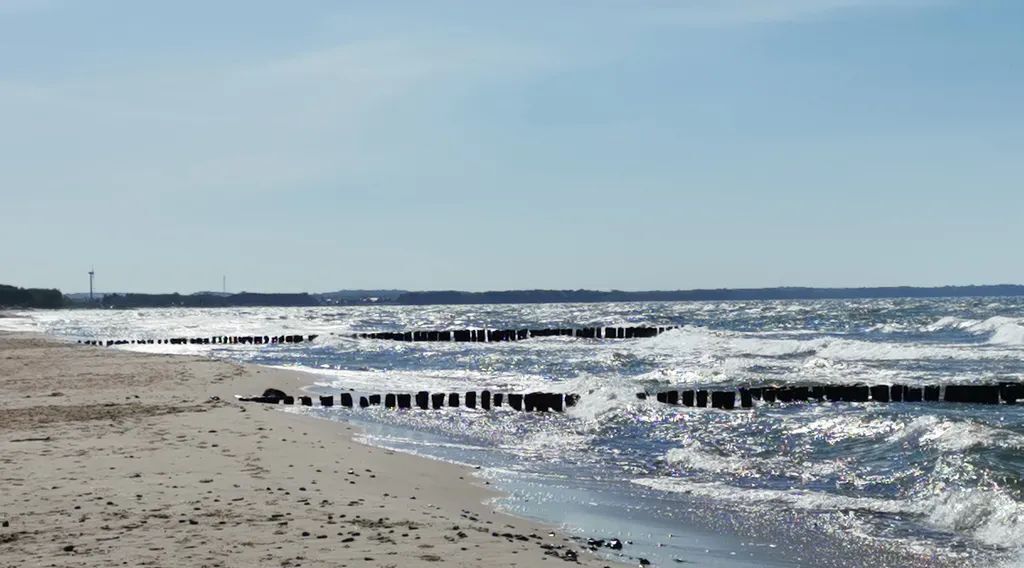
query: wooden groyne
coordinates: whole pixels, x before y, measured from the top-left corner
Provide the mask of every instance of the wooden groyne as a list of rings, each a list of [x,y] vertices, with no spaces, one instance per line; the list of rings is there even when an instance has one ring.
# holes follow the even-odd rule
[[[704,389],[664,390],[654,393],[655,400],[663,404],[726,409],[755,407],[755,400],[766,404],[803,402],[808,403],[844,402],[875,403],[911,403],[934,402],[992,404],[1016,404],[1018,400],[1024,400],[1024,385],[1018,382],[1004,382],[995,384],[925,385],[880,384],[876,385],[854,384],[830,385],[786,385],[717,390]],[[644,400],[648,397],[648,393],[638,393],[637,397]]]
[[[309,335],[282,335],[278,336],[256,335],[230,336],[187,337],[152,339],[116,339],[94,340],[78,340],[79,344],[107,347],[121,345],[150,344],[169,344],[173,345],[192,344],[208,345],[213,344],[260,344],[299,343],[314,341],[319,335],[311,334]]]
[[[1024,399],[1024,384],[1017,382],[1004,382],[995,384],[938,385],[791,385],[748,387],[733,389],[675,389],[636,393],[636,399],[646,400],[652,397],[655,401],[666,405],[727,410],[753,408],[758,405],[847,402],[860,403],[938,403],[1007,404],[1012,405]],[[576,405],[581,397],[577,394],[542,392],[514,393],[493,393],[489,390],[433,393],[429,392],[373,394],[356,397],[351,393],[342,393],[336,397],[331,395],[293,397],[277,389],[268,389],[259,397],[240,397],[241,401],[278,404],[326,407],[338,406],[346,408],[365,408],[381,406],[391,409],[439,410],[443,408],[464,408],[490,410],[504,406],[514,411],[529,412],[561,412]]]
[[[239,397],[240,401],[274,404],[329,407],[338,406],[345,408],[366,408],[380,406],[391,409],[439,410],[443,408],[465,408],[489,410],[506,406],[514,411],[533,412],[560,412],[577,404],[580,396],[573,394],[542,392],[516,393],[492,393],[488,390],[481,391],[436,393],[421,391],[414,393],[393,393],[356,396],[351,393],[341,393],[337,395],[320,395],[315,398],[307,395],[295,397],[276,389],[267,389],[261,396],[251,397]]]
[[[368,332],[351,334],[352,338],[417,342],[452,342],[489,343],[517,341],[541,337],[569,337],[595,339],[629,339],[654,337],[677,327],[675,326],[632,326],[628,327],[596,326],[594,327],[528,329],[470,329],[427,331]]]

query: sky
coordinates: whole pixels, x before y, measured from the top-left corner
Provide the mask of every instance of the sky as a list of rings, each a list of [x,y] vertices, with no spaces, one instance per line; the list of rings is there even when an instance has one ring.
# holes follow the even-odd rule
[[[645,290],[796,285],[843,286],[1024,283],[1024,2],[1013,0],[437,0],[345,2],[0,0],[0,283],[85,291],[94,265],[97,291],[180,292],[219,290],[226,275],[228,291],[325,291],[350,288],[495,290],[529,288]]]

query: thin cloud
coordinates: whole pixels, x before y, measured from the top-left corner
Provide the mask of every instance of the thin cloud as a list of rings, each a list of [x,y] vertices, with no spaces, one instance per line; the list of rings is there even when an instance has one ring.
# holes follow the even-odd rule
[[[873,9],[914,9],[936,4],[945,0],[666,0],[645,4],[624,3],[616,0],[600,4],[605,11],[622,11],[625,18],[663,26],[693,26],[704,27],[748,25],[782,23],[837,16],[845,12]]]

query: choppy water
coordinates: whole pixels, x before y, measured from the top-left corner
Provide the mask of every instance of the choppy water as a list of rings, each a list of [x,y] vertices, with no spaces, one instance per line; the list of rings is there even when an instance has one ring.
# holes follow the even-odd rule
[[[315,344],[247,346],[124,346],[138,350],[199,353],[268,365],[303,367],[322,375],[324,391],[397,392],[523,389],[574,392],[583,395],[579,406],[562,416],[473,411],[415,412],[312,410],[328,418],[356,413],[370,443],[482,466],[481,475],[512,493],[504,506],[519,513],[634,540],[627,551],[670,566],[676,558],[702,565],[1018,565],[1024,551],[1024,411],[1021,406],[832,404],[784,405],[729,412],[671,407],[634,399],[634,392],[653,386],[749,384],[767,381],[919,383],[1024,380],[1024,299],[980,299],[536,305],[26,312],[19,318],[0,320],[0,327],[37,330],[80,339],[245,334],[320,333]],[[655,338],[628,340],[587,340],[559,337],[500,344],[391,342],[342,338],[331,333],[484,327],[511,328],[630,324],[684,326]]]

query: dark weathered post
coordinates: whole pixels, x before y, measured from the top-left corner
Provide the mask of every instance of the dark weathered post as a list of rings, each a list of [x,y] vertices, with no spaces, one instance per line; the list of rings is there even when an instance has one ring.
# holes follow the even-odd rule
[[[698,390],[696,394],[696,407],[707,407],[708,403],[708,391],[704,390]]]
[[[739,392],[740,392],[741,405],[742,408],[749,408],[753,407],[753,399],[750,390],[745,388],[741,388]]]
[[[735,391],[712,391],[711,396],[712,408],[730,410],[735,407]]]
[[[878,402],[890,402],[890,389],[889,385],[875,385],[870,388],[871,400]]]
[[[519,411],[523,411],[523,394],[509,393],[508,396],[508,400],[509,404],[514,410]]]
[[[687,407],[693,407],[695,403],[695,392],[692,390],[686,390],[681,392],[682,398],[682,404]]]

